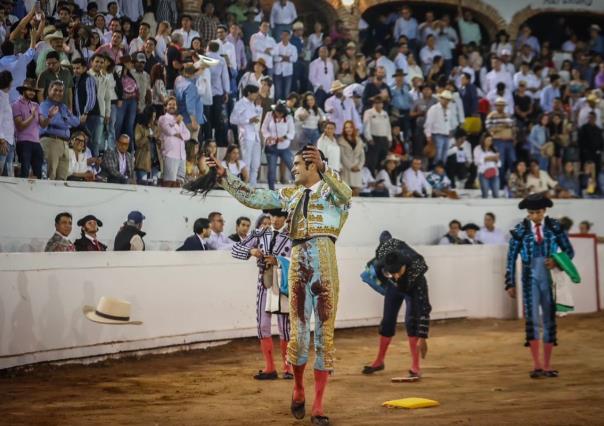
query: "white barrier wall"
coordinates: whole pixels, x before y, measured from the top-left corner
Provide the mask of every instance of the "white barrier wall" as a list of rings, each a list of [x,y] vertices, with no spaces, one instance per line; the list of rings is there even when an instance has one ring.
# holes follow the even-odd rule
[[[29,181],[21,179],[0,178],[0,198],[2,202],[2,219],[0,223],[0,252],[18,251],[22,252],[41,251],[54,231],[54,216],[61,211],[71,212],[75,218],[71,240],[78,238],[79,230],[75,222],[87,214],[94,214],[105,223],[99,234],[99,239],[111,247],[113,238],[131,210],[141,210],[147,218],[144,224],[147,247],[151,250],[175,250],[192,231],[193,221],[215,210],[223,213],[228,234],[233,232],[235,220],[243,214],[254,219],[261,213],[242,206],[224,192],[216,191],[205,199],[181,194],[179,190],[174,189],[120,185],[43,181]],[[374,246],[382,229],[389,229],[394,235],[413,244],[432,244],[446,233],[448,222],[455,217],[463,223],[471,221],[481,225],[485,211],[493,211],[497,216],[497,226],[506,231],[523,218],[524,213],[517,209],[518,200],[504,199],[493,200],[383,199],[357,198],[353,200],[349,219],[338,242],[338,246]],[[557,200],[550,214],[554,217],[569,216],[577,223],[582,220],[594,222],[594,232],[604,235],[604,200]]]
[[[256,335],[255,300],[257,270],[253,261],[244,262],[232,259],[228,252],[151,252],[143,253],[46,253],[0,254],[0,369],[37,362],[76,358]],[[416,247],[425,256],[430,269],[427,275],[434,319],[458,317],[485,317],[510,318],[515,315],[515,305],[503,291],[505,247]],[[364,265],[374,254],[375,247],[346,248],[338,246],[338,264],[340,272],[340,297],[337,316],[337,327],[378,325],[382,314],[382,297],[360,281],[359,275]],[[143,325],[113,326],[94,323],[85,318],[82,311],[84,305],[95,305],[101,296],[111,296],[126,299],[132,303],[132,318],[143,320]]]

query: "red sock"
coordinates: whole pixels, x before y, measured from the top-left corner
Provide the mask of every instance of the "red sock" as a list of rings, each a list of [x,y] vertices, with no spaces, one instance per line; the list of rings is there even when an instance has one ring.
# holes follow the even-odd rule
[[[545,371],[550,371],[551,369],[550,363],[553,349],[553,343],[544,343],[544,349],[543,347],[544,357],[544,363],[543,367]]]
[[[418,374],[420,373],[420,355],[418,345],[418,337],[408,336],[408,341],[412,360],[411,371]]]
[[[324,392],[326,387],[329,374],[329,371],[314,370],[315,382],[315,398],[312,409],[312,416],[324,416],[323,405],[323,400]]]
[[[288,341],[281,339],[280,342],[280,346],[283,364],[283,368],[284,372],[291,373],[292,373],[292,368],[290,367],[292,366],[287,363],[287,351]]]
[[[300,365],[293,365],[294,383],[293,401],[300,402],[305,401],[304,384],[303,385],[304,379],[304,372],[306,364]]]
[[[538,340],[531,340],[530,342],[529,340],[530,349],[533,360],[534,366],[534,370],[542,369],[542,368],[539,357],[539,345],[540,341]]]
[[[393,337],[389,337],[381,336],[380,335],[379,348],[378,354],[376,359],[372,364],[371,366],[375,368],[383,365],[384,363],[386,353],[389,345]]]
[[[269,337],[260,339],[261,349],[264,357],[265,363],[265,368],[263,371],[267,373],[274,372],[275,368],[273,357],[273,344],[272,337]]]

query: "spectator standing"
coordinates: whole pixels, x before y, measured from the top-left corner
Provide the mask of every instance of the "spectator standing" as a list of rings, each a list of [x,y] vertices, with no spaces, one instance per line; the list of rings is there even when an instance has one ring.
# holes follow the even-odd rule
[[[478,24],[474,22],[472,12],[469,10],[462,11],[461,2],[458,10],[458,14],[457,23],[459,28],[461,41],[462,45],[469,45],[470,43],[474,43],[478,46],[481,46],[482,38],[480,28]]]
[[[332,121],[335,125],[335,131],[338,136],[342,134],[344,122],[348,120],[353,121],[356,128],[361,129],[362,127],[362,123],[357,109],[354,102],[351,98],[344,96],[344,89],[347,87],[338,80],[335,80],[332,84],[330,92],[333,95],[324,102],[325,110],[327,114],[327,120]]]
[[[183,39],[182,34],[175,32],[171,38],[171,43],[168,47],[166,53],[166,90],[174,90],[174,82],[183,66],[184,62],[183,53]]]
[[[134,55],[138,53],[138,52],[142,52],[146,43],[149,38],[150,32],[150,25],[146,22],[142,22],[139,26],[138,33],[138,37],[131,41],[129,45],[129,54]]]
[[[504,83],[506,89],[510,90],[514,87],[513,82],[512,75],[503,67],[503,63],[499,57],[493,57],[491,61],[492,66],[492,70],[487,73],[485,79],[485,84],[483,88],[486,94],[490,92],[495,91],[499,83]]]
[[[401,9],[400,17],[396,20],[393,33],[394,37],[394,40],[399,40],[401,36],[405,36],[408,41],[410,51],[415,53],[419,50],[418,37],[418,22],[412,15],[411,7],[405,6]]]
[[[499,194],[499,179],[500,155],[497,150],[493,145],[493,137],[486,133],[482,138],[480,144],[476,146],[473,153],[474,161],[477,167],[477,171],[479,179],[482,198],[488,198],[489,190],[491,191],[493,198],[498,198]]]
[[[549,115],[546,113],[539,116],[537,123],[534,124],[528,137],[528,141],[530,145],[530,156],[538,161],[541,169],[545,170],[549,170],[549,158],[543,155],[543,149],[545,145],[549,140],[549,131],[548,127],[549,123]]]
[[[293,23],[298,17],[295,5],[292,1],[286,0],[278,0],[273,3],[270,15],[270,25],[273,30],[273,36],[275,39],[279,38],[283,31],[291,32]]]
[[[40,114],[40,107],[36,102],[38,89],[33,79],[26,79],[22,85],[16,89],[22,95],[16,102],[12,104],[12,112],[15,128],[16,151],[21,164],[20,177],[29,179],[30,169],[35,177],[42,180],[42,166],[44,158],[44,153],[40,141],[40,127],[46,127],[47,124]],[[9,126],[0,126],[0,132],[7,128]],[[2,124],[7,122],[5,120],[1,120]]]
[[[243,161],[249,168],[249,184],[255,187],[261,162],[262,149],[259,131],[260,124],[262,116],[262,109],[256,102],[259,90],[257,86],[248,83],[243,90],[243,97],[236,102],[232,113],[230,119],[231,124],[238,126],[238,132],[239,144]]]
[[[298,53],[296,47],[290,43],[290,33],[286,30],[282,30],[280,36],[281,40],[274,50],[274,71],[275,99],[280,100],[285,99],[291,91],[294,72],[294,63],[296,63],[298,59]]]
[[[363,187],[362,176],[362,172],[365,162],[365,155],[364,144],[357,131],[352,121],[345,121],[342,136],[339,137],[338,142],[340,149],[340,156],[342,165],[340,173],[342,178],[351,188],[354,196],[358,196]]]
[[[198,94],[196,68],[191,64],[186,64],[183,69],[182,75],[178,77],[175,82],[175,93],[178,105],[178,113],[183,116],[184,122],[187,126],[191,134],[191,138],[197,141],[200,132],[201,126],[205,124],[203,99]]]
[[[279,158],[284,162],[290,171],[293,165],[293,156],[289,147],[295,135],[295,129],[293,117],[289,114],[286,106],[282,103],[278,103],[275,107],[274,110],[266,115],[262,124],[261,131],[266,145],[265,149],[268,165],[268,181],[269,187],[272,191],[274,188],[276,177],[277,159]]]
[[[480,230],[477,235],[477,240],[486,245],[503,245],[507,244],[506,238],[504,232],[499,229],[495,227],[496,218],[494,214],[490,212],[487,212],[484,217],[484,226]]]
[[[273,56],[277,46],[275,39],[269,35],[270,25],[269,21],[262,21],[258,32],[251,36],[250,41],[250,48],[253,62],[263,59],[267,68],[268,74],[272,76],[273,72]]]
[[[216,250],[231,250],[235,242],[230,239],[225,235],[224,230],[224,220],[222,214],[218,212],[211,212],[208,216],[209,224],[211,232],[208,240],[208,244],[211,249]]]
[[[40,106],[40,112],[43,122],[48,125],[42,128],[41,141],[48,167],[48,179],[53,180],[64,180],[68,177],[69,160],[68,143],[72,126],[76,127],[82,124],[80,119],[71,113],[66,105],[63,101],[64,97],[65,86],[61,80],[51,82],[48,88],[48,97]]]
[[[109,56],[115,63],[119,63],[120,59],[126,54],[123,47],[124,36],[122,32],[115,30],[111,35],[110,41],[102,45],[96,50],[95,54],[103,54]]]
[[[127,220],[119,230],[114,240],[114,251],[145,251],[145,244],[143,238],[146,234],[146,233],[142,231],[143,221],[147,218],[139,211],[132,211],[127,215]]]
[[[433,91],[431,86],[427,84],[420,86],[421,96],[415,100],[410,113],[411,118],[415,121],[415,134],[412,140],[412,146],[411,153],[415,156],[419,156],[423,154],[425,143],[425,130],[424,132],[427,111],[434,105],[439,102],[432,95]]]
[[[249,46],[250,44],[251,37],[259,31],[260,27],[260,23],[255,20],[256,15],[258,15],[258,8],[252,7],[247,9],[246,14],[246,20],[241,24],[241,28],[243,33],[243,40],[246,46]],[[252,58],[253,62],[255,60]]]
[[[342,166],[340,149],[335,132],[335,124],[329,121],[324,124],[324,132],[318,140],[317,145],[318,149],[323,152],[327,159],[327,163],[330,168],[336,172],[340,172]]]
[[[75,252],[75,247],[69,239],[69,236],[72,230],[72,214],[65,212],[61,212],[55,218],[55,232],[51,238],[50,238],[45,247],[45,252]]]
[[[213,3],[209,2],[204,2],[203,5],[204,12],[200,14],[196,20],[194,25],[195,29],[199,32],[198,36],[206,43],[212,40],[216,40],[217,29],[220,24],[220,20],[215,15],[215,7]]]
[[[192,40],[197,37],[200,37],[200,35],[196,30],[192,29],[192,19],[190,15],[184,14],[181,17],[181,28],[174,31],[171,35],[180,34],[182,37],[182,47],[186,49],[190,49]]]
[[[316,100],[312,92],[308,92],[303,95],[301,105],[295,112],[295,119],[297,123],[299,123],[302,129],[302,137],[304,145],[310,144],[315,146],[320,136],[320,131],[319,129],[320,123],[326,119],[325,113],[317,106]]]
[[[98,156],[102,137],[104,117],[101,117],[99,103],[97,99],[98,90],[96,86],[96,79],[88,74],[87,64],[85,60],[81,58],[77,58],[72,61],[74,76],[74,83],[73,98],[74,112],[85,125],[90,135],[90,142],[89,147],[94,158]]]
[[[140,52],[131,57],[134,61],[134,68],[131,72],[132,77],[135,79],[138,90],[137,113],[141,114],[147,104],[151,102],[151,90],[150,75],[145,70],[147,58],[144,52]]]
[[[398,112],[398,122],[403,131],[405,140],[409,140],[411,137],[411,124],[410,111],[413,104],[413,99],[411,93],[411,87],[404,81],[405,73],[402,69],[397,69],[393,76],[395,81],[394,85],[390,86],[390,92],[392,96],[392,100],[391,104],[393,111],[391,112]]]
[[[439,102],[430,107],[427,112],[424,127],[424,131],[428,144],[434,144],[436,151],[435,161],[445,163],[447,159],[447,155],[449,144],[449,140],[451,132],[451,112],[449,107],[449,103],[453,98],[450,91],[444,89],[438,96]]]
[[[52,83],[58,81],[62,82],[64,88],[62,101],[72,112],[73,100],[73,78],[71,72],[67,69],[62,67],[60,63],[59,54],[54,51],[50,51],[46,56],[46,64],[47,68],[39,75],[37,82],[37,87],[43,90],[39,94],[39,101],[40,103],[49,96],[49,88]]]
[[[5,174],[10,177],[14,177],[14,169],[13,164],[15,152],[15,122],[13,118],[13,111],[11,107],[9,94],[13,80],[10,71],[5,70],[0,72],[0,161],[0,176]]]
[[[148,105],[140,116],[135,129],[135,143],[136,147],[135,156],[135,168],[137,183],[142,183],[151,177],[153,173],[154,164],[158,164],[157,139],[158,134],[157,125],[157,114],[154,108]]]
[[[323,108],[325,102],[332,87],[335,82],[335,75],[334,64],[332,60],[329,56],[329,52],[326,46],[321,46],[318,51],[318,58],[312,61],[309,66],[309,81],[312,85],[316,100],[320,108]]]
[[[210,106],[210,113],[208,119],[209,124],[214,133],[214,137],[219,147],[227,147],[227,120],[225,107],[228,102],[230,90],[230,80],[226,61],[220,56],[219,51],[220,45],[216,42],[210,42],[207,56],[219,62],[217,65],[210,68],[212,97],[212,103]]]
[[[374,73],[373,77],[370,82],[367,83],[363,92],[362,102],[366,110],[368,109],[372,98],[378,95],[380,96],[385,104],[389,104],[391,97],[390,87],[386,84],[385,80],[386,76],[386,70],[382,67],[376,67]]]
[[[461,223],[457,220],[452,220],[448,226],[449,230],[440,240],[438,244],[441,245],[462,245],[467,243],[459,236],[461,229]]]
[[[602,112],[600,107],[599,109],[599,100],[597,95],[592,92],[586,98],[586,102],[579,110],[577,121],[577,126],[580,128],[589,121],[589,114],[594,112],[595,116],[595,123],[598,128],[603,129],[602,122]]]
[[[198,218],[194,223],[193,230],[194,234],[186,239],[181,247],[180,247],[175,251],[202,251],[211,250],[208,244],[208,240],[211,234],[210,227],[210,223],[208,219],[204,218]]]
[[[465,117],[473,117],[477,116],[478,112],[478,103],[479,99],[477,89],[475,85],[471,82],[472,76],[466,72],[463,72],[461,79],[461,85],[459,88],[459,93],[463,106],[464,113]]]
[[[421,157],[415,157],[412,161],[411,165],[403,174],[402,180],[405,190],[414,197],[419,198],[427,197],[432,191],[431,185],[427,182],[424,172],[422,170],[422,161]]]
[[[106,176],[109,183],[126,184],[136,184],[136,176],[134,164],[134,157],[128,150],[131,142],[128,135],[123,134],[118,137],[116,148],[108,150],[105,153],[102,160],[102,173]]]
[[[500,188],[504,187],[508,170],[511,171],[512,167],[516,160],[514,137],[514,124],[513,120],[505,110],[507,103],[504,98],[499,97],[495,103],[495,110],[488,114],[486,121],[486,128],[492,136],[494,148],[499,154],[500,167],[499,170]]]
[[[373,100],[373,107],[365,111],[363,118],[363,127],[366,143],[367,141],[367,153],[366,157],[367,167],[374,173],[377,169],[378,165],[382,163],[388,154],[390,146],[392,142],[392,132],[389,115],[384,109],[384,101],[379,95],[371,99]]]
[[[597,124],[597,118],[596,113],[590,112],[588,115],[588,119],[587,123],[580,127],[578,134],[578,141],[581,165],[583,166],[586,162],[591,161],[598,165],[601,163],[601,154],[604,149],[604,139],[602,129]]]
[[[91,66],[88,72],[89,77],[94,80],[96,91],[96,99],[98,106],[98,119],[96,124],[94,119],[92,119],[89,126],[87,121],[87,127],[90,133],[90,145],[97,148],[97,152],[105,149],[105,142],[103,138],[104,134],[104,127],[110,123],[111,115],[111,99],[112,91],[110,85],[110,80],[107,74],[102,71],[105,63],[105,58],[101,55],[94,54],[91,59]]]
[[[241,216],[236,221],[236,232],[228,237],[235,243],[243,241],[248,237],[250,230],[251,226],[251,222],[249,218]]]
[[[544,113],[551,113],[553,109],[554,100],[561,97],[560,88],[561,81],[559,75],[555,74],[549,76],[550,82],[541,92],[540,99],[540,106]]]
[[[107,246],[97,240],[97,235],[99,228],[103,226],[102,221],[93,215],[87,215],[77,221],[77,226],[81,227],[81,237],[74,242],[75,251],[95,251],[102,252],[107,250]]]
[[[420,56],[421,65],[424,75],[428,74],[434,62],[436,57],[443,58],[442,53],[436,47],[436,40],[435,36],[431,34],[428,37],[426,41],[426,45],[421,49],[419,54]]]
[[[119,82],[122,89],[121,94],[116,105],[115,135],[123,134],[127,134],[132,142],[134,141],[134,130],[137,112],[138,99],[141,95],[136,80],[133,75],[134,66],[133,59],[128,55],[121,58],[122,68],[118,76]],[[133,146],[129,148],[132,150]]]
[[[179,186],[177,180],[184,181],[185,175],[185,162],[186,158],[185,151],[185,141],[190,139],[190,133],[184,122],[183,116],[178,114],[178,109],[176,97],[169,97],[165,106],[166,113],[160,117],[158,123],[160,131],[160,136],[163,159],[163,163],[162,178],[164,186],[175,187]]]
[[[149,37],[145,42],[142,51],[144,53],[146,61],[144,69],[147,73],[151,74],[152,67],[156,64],[162,64],[163,60],[158,57],[156,54],[157,40],[154,38]]]

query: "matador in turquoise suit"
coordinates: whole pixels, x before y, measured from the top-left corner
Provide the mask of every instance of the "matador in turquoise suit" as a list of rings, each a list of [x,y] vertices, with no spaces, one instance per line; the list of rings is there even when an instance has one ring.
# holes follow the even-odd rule
[[[311,423],[318,425],[329,425],[329,418],[324,415],[322,402],[329,372],[333,370],[335,349],[334,344],[334,327],[338,300],[339,282],[335,250],[335,243],[348,216],[352,191],[336,172],[327,167],[322,154],[316,147],[309,146],[295,154],[292,172],[296,186],[276,190],[254,189],[224,169],[212,157],[208,164],[216,168],[219,184],[240,202],[248,207],[256,209],[287,209],[289,232],[292,243],[291,264],[288,277],[289,289],[291,333],[288,348],[288,360],[294,367],[294,390],[291,405],[292,414],[299,419],[305,417],[305,398],[303,382],[304,370],[308,360],[310,341],[310,320],[313,313],[315,318],[314,341],[316,355],[314,365],[315,387],[315,398],[312,409]]]

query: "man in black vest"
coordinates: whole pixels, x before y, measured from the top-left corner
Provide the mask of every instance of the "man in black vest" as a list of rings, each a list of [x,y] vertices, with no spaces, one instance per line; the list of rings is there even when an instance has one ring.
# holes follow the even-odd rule
[[[77,58],[72,61],[74,74],[73,107],[73,111],[76,116],[80,117],[80,122],[84,124],[90,133],[89,143],[89,147],[94,157],[98,156],[103,129],[103,118],[100,114],[100,110],[97,98],[97,88],[95,79],[88,74],[87,64],[85,60],[81,58]]]
[[[137,211],[131,211],[128,215],[127,220],[117,234],[114,241],[114,251],[145,251],[145,244],[142,238],[147,234],[141,231],[143,221],[145,218],[141,212]]]
[[[182,246],[175,251],[198,251],[213,250],[207,245],[207,240],[209,237],[211,232],[210,229],[210,223],[208,219],[204,218],[200,218],[195,221],[194,226],[194,234],[186,239]]]

